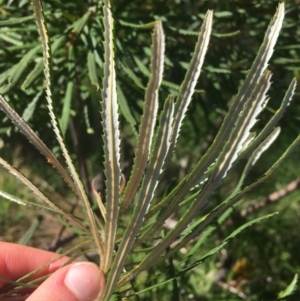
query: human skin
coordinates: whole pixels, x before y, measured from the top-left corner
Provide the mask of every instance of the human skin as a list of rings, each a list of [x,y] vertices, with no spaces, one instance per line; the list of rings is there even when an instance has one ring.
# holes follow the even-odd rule
[[[99,300],[104,291],[105,281],[104,274],[100,271],[99,267],[92,263],[86,262],[78,262],[67,265],[61,268],[59,267],[68,261],[69,257],[63,257],[47,266],[33,276],[26,280],[26,282],[40,277],[44,275],[51,274],[47,279],[38,286],[33,292],[25,289],[24,294],[27,294],[27,301],[90,301]],[[58,254],[25,246],[4,242],[0,242],[0,277],[12,280],[16,280],[59,256]],[[0,300],[6,300],[1,298],[1,289],[6,285],[5,281],[0,280]]]

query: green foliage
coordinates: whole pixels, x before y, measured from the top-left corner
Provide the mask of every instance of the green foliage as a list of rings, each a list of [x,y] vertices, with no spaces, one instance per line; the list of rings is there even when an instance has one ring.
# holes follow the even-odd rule
[[[267,1],[257,2],[257,9],[264,14],[260,17],[247,17],[246,2],[240,1],[239,5],[218,1],[210,3],[216,8],[214,28],[212,32],[212,12],[208,11],[206,15],[194,14],[196,8],[201,13],[208,4],[204,1],[190,5],[187,0],[160,6],[158,2],[120,1],[114,8],[115,28],[108,0],[97,3],[85,1],[59,3],[48,1],[42,11],[38,0],[32,1],[36,26],[26,10],[29,3],[25,0],[18,6],[4,6],[3,11],[15,17],[1,22],[1,65],[0,90],[13,105],[14,110],[1,95],[0,107],[19,129],[60,174],[80,202],[82,213],[71,214],[45,194],[15,168],[2,159],[0,163],[44,202],[21,201],[14,195],[1,195],[8,199],[49,210],[62,217],[64,224],[74,228],[89,244],[93,240],[100,268],[107,274],[107,285],[103,300],[109,300],[113,294],[119,298],[126,296],[139,296],[152,299],[163,291],[173,291],[174,297],[179,298],[180,282],[187,285],[185,292],[196,280],[192,276],[186,281],[188,271],[197,269],[199,264],[222,249],[242,230],[270,216],[266,214],[237,225],[222,237],[217,246],[205,241],[231,218],[237,203],[272,174],[300,143],[298,128],[294,129],[289,141],[283,145],[284,149],[265,164],[259,164],[259,176],[251,176],[251,172],[258,159],[279,135],[280,128],[276,126],[288,106],[295,91],[296,80],[284,79],[280,85],[276,85],[276,94],[289,87],[276,111],[269,105],[267,96],[271,83],[271,72],[266,69],[283,22],[284,5],[280,4],[276,14],[267,30],[267,23],[271,19]],[[94,181],[89,189],[82,152],[83,138],[78,144],[78,137],[92,135],[96,137],[83,153],[97,151],[92,163],[104,155],[105,188],[100,195]],[[285,41],[278,39],[282,52],[288,50],[288,59],[277,53],[272,62],[279,74],[285,74],[285,69],[299,78],[298,66],[289,65],[299,61],[290,34]],[[136,144],[132,172],[124,171],[125,177],[130,180],[125,185],[120,148],[128,139]],[[182,180],[165,184],[164,176],[173,173],[169,163],[182,160],[184,154],[189,156]],[[204,154],[199,157],[201,143],[197,131],[204,133],[212,129],[215,138]],[[291,16],[298,11],[291,1],[287,6],[287,24],[291,28],[299,29]],[[232,46],[246,28],[255,42]],[[217,121],[218,113],[226,111],[226,103],[231,103],[219,130],[211,126]],[[289,296],[295,287],[294,281],[278,298]],[[174,226],[169,229],[161,228],[175,213]],[[135,22],[130,18],[129,11],[139,7]],[[179,13],[184,6],[193,9],[193,13]],[[191,24],[186,29],[180,26],[185,18]],[[73,153],[77,154],[78,168],[73,165]],[[206,281],[208,295],[214,280]],[[296,124],[293,117],[287,126],[290,130]],[[103,151],[99,149],[101,129],[103,139]],[[31,128],[38,128],[43,141]],[[55,150],[55,137],[59,146],[59,155]],[[99,124],[99,101],[101,109],[101,128]],[[151,44],[149,40],[149,28],[153,31]],[[92,196],[95,200],[97,209],[92,208]],[[41,42],[37,42],[36,24]],[[198,37],[195,48],[191,48],[195,41],[194,36]],[[187,47],[178,47],[178,40]],[[214,100],[214,109],[207,101]],[[48,113],[51,122],[44,122]],[[186,257],[179,252],[184,249],[187,253]],[[250,71],[246,71],[255,57]],[[45,95],[40,91],[45,84]],[[205,54],[208,63],[203,66]],[[60,163],[60,157],[64,158],[65,164]],[[13,130],[6,126],[7,134]],[[188,154],[194,146],[196,152]],[[48,136],[51,127],[54,134]],[[22,112],[22,119],[16,111]],[[262,121],[256,125],[259,116]],[[95,174],[96,168],[89,168]],[[168,6],[169,12],[162,11]]]
[[[291,283],[289,285],[284,291],[280,292],[278,296],[278,300],[283,300],[292,295],[294,292],[295,291],[298,279],[298,275],[296,274],[293,279]]]

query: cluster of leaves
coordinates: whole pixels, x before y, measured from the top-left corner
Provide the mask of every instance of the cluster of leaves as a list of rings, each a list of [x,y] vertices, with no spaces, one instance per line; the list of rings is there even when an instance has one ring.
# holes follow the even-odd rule
[[[220,112],[227,111],[228,101],[236,92],[252,62],[263,36],[264,31],[277,5],[274,1],[194,1],[178,1],[170,1],[165,5],[161,5],[160,1],[118,1],[114,8],[117,62],[116,63],[120,106],[123,114],[129,123],[135,126],[141,112],[141,102],[143,98],[143,89],[149,75],[149,27],[137,25],[151,23],[155,19],[163,19],[167,40],[166,65],[162,90],[165,94],[176,91],[184,76],[200,25],[207,9],[213,9],[215,17],[210,47],[202,75],[198,85],[202,90],[195,94],[187,124],[183,130],[189,139],[185,141],[187,147],[194,146],[198,152],[198,147],[204,140],[208,131],[217,127],[216,120]],[[89,64],[97,64],[98,79],[100,78],[103,61],[102,27],[94,1],[62,2],[48,1],[44,4],[54,58],[54,75],[59,85],[55,86],[53,91],[56,110],[65,133],[70,117],[77,116],[76,123],[83,123],[75,126],[77,131],[85,131],[78,136],[85,140],[86,134],[98,130],[97,101],[90,83],[89,76],[97,87],[97,81],[88,69]],[[15,107],[34,128],[49,133],[43,122],[47,113],[41,94],[43,84],[41,55],[38,37],[33,19],[30,13],[30,0],[26,0],[2,6],[2,18],[10,22],[3,21],[1,29],[1,69],[0,91],[12,100]],[[273,79],[277,87],[276,92],[282,95],[292,76],[299,78],[299,61],[298,52],[300,31],[298,22],[299,8],[296,0],[286,2],[287,11],[285,21],[286,30],[280,36],[276,52],[273,56],[271,70],[276,69],[276,75]],[[289,119],[289,133],[296,134],[296,116],[300,115],[296,107],[295,114]],[[195,141],[195,137],[188,135],[196,131],[202,133],[200,143]],[[98,147],[91,144],[85,151],[89,154],[95,151]],[[280,100],[276,96],[271,109],[275,109]],[[36,107],[40,113],[32,120],[32,114]],[[2,132],[7,131],[10,126],[5,122],[6,127],[2,127]],[[48,134],[50,143],[54,141],[54,136]],[[12,77],[14,66],[17,71]]]
[[[43,154],[63,175],[70,186],[85,204],[89,217],[91,232],[101,257],[101,267],[106,271],[110,270],[106,299],[112,294],[122,268],[139,229],[132,222],[124,233],[121,224],[115,239],[112,221],[116,220],[116,205],[110,202],[117,198],[120,179],[120,169],[118,165],[118,149],[116,117],[116,103],[112,102],[113,110],[109,113],[110,98],[114,98],[114,89],[111,97],[105,92],[110,86],[109,76],[113,73],[112,38],[108,29],[112,26],[107,15],[103,25],[99,17],[100,3],[81,1],[77,3],[59,3],[49,1],[44,7],[53,56],[53,63],[47,56],[47,38],[41,29],[44,23],[38,24],[42,41],[44,58],[38,57],[40,48],[33,19],[26,10],[28,1],[22,1],[18,10],[13,11],[15,7],[6,6],[6,14],[11,10],[16,17],[2,22],[3,52],[1,90],[13,104],[16,111],[23,112],[22,117],[41,133],[48,133],[50,125],[44,123],[47,110],[42,89],[42,72],[45,67],[47,87],[46,93],[52,121],[55,128],[54,114],[59,116],[60,130],[68,141],[67,129],[69,125],[73,134],[84,139],[94,132],[99,131],[97,105],[99,98],[97,90],[103,89],[102,118],[104,123],[105,159],[107,182],[106,208],[98,202],[105,223],[107,209],[112,214],[104,226],[101,220],[95,223],[86,198],[71,168],[72,180],[49,151]],[[250,94],[262,110],[266,91],[271,83],[268,71],[258,80],[272,52],[273,44],[259,54],[269,53],[261,62],[257,59],[244,86],[240,91],[232,106],[220,133],[212,148],[187,177],[150,212],[147,225],[134,246],[143,245],[143,237],[154,235],[163,221],[175,211],[183,218],[173,230],[159,238],[164,240],[159,247],[148,252],[138,248],[137,253],[148,254],[146,258],[134,256],[127,262],[127,270],[133,265],[137,266],[119,281],[118,287],[130,280],[142,270],[169,258],[190,240],[196,238],[201,230],[214,221],[254,185],[241,190],[244,178],[259,152],[265,149],[265,144],[259,144],[270,132],[281,114],[276,115],[251,145],[246,142],[247,134],[260,109],[246,120],[237,116]],[[178,100],[175,107],[175,121],[171,133],[173,98],[157,103],[152,109],[146,106],[143,117],[140,117],[143,105],[141,101],[148,81],[146,100],[152,96],[155,85],[159,85],[162,60],[157,43],[163,43],[163,37],[158,20],[153,24],[153,18],[165,20],[165,31],[171,35],[167,43],[165,76],[161,83],[160,99],[164,100],[167,94],[172,93],[185,100],[184,92],[191,88],[186,84],[193,78],[190,73],[195,61],[188,65],[187,53],[193,49],[178,50],[178,40],[192,46],[196,30],[203,19],[203,15],[190,15],[190,26],[188,30],[177,30],[186,16],[177,17],[176,10],[179,6],[174,5],[170,15],[159,12],[160,3],[119,2],[113,15],[117,20],[115,41],[117,78],[116,88],[120,110],[129,126],[127,136],[136,135],[137,124],[142,123],[138,151],[150,146],[153,128],[142,121],[148,118],[148,123],[155,125],[155,116],[149,117],[157,105],[164,108],[156,134],[156,139],[167,144],[162,146],[168,161],[173,150],[166,151],[169,138],[175,133],[171,145],[172,149],[177,139],[178,131],[187,106],[182,111]],[[230,95],[234,94],[241,81],[245,68],[249,68],[249,63],[243,59],[249,57],[245,50],[233,49],[227,39],[236,39],[240,33],[234,28],[241,28],[237,17],[233,18],[234,22],[224,22],[222,18],[228,18],[234,14],[220,6],[216,13],[215,31],[211,42],[213,51],[208,52],[205,74],[200,82],[207,91],[195,90],[195,110],[190,110],[189,122],[182,130],[184,135],[192,126],[198,131],[200,126],[207,130],[216,120],[216,111],[209,108],[208,99],[216,99],[215,106],[224,111]],[[241,179],[228,199],[219,207],[206,209],[207,200],[215,191],[231,167],[242,147],[244,152],[239,157],[249,158]],[[149,161],[150,166],[142,183],[140,194],[151,191],[135,210],[134,220],[140,225],[153,194],[157,179],[161,172],[160,168],[165,167],[164,158],[157,156],[157,160],[162,160],[157,167],[157,161]],[[178,266],[185,267],[177,274],[160,275],[162,285],[166,279],[166,284],[193,267],[224,246],[243,226],[226,237],[218,247],[196,261],[189,261],[204,240],[193,247]],[[134,23],[128,12],[137,5],[141,5],[141,12],[151,9],[153,13],[148,19],[138,14]],[[209,26],[211,15],[207,14],[198,44],[204,56],[206,46],[201,45],[201,38],[207,41],[208,37],[202,37]],[[127,186],[121,209],[125,209],[133,198],[137,187],[131,193]],[[293,81],[284,99],[280,112],[284,111],[296,86]],[[205,221],[201,219],[190,225],[197,211],[204,208],[203,215],[210,213]],[[265,29],[255,28],[251,35],[264,32],[267,24],[249,19],[249,24],[254,21]],[[110,264],[116,239],[120,249],[111,268]],[[3,103],[2,108],[18,124],[20,119]],[[211,177],[204,186],[195,190],[190,194],[189,190],[207,177]],[[284,62],[284,67],[293,71],[295,76],[299,76],[297,67],[291,67],[279,57],[277,63]],[[149,45],[149,34],[144,31],[154,27],[155,31],[151,49]],[[298,139],[273,166],[277,166],[297,144]],[[98,145],[96,158],[102,155],[98,141],[87,150],[93,152]],[[145,166],[138,173],[134,170],[135,182],[139,185]],[[197,2],[189,8],[203,11],[206,4]],[[193,139],[187,135],[188,147],[200,141],[194,135]],[[68,219],[85,233],[87,229],[76,220]],[[164,252],[178,236],[182,240],[173,248]],[[32,141],[33,133],[24,131],[25,126],[22,122],[19,126]],[[279,133],[276,128],[266,140],[270,141]],[[112,114],[110,119],[112,132],[106,132],[108,125],[108,114]],[[246,116],[253,108],[247,105],[242,115]],[[246,14],[241,1],[241,7],[237,12],[242,16]],[[293,45],[289,51],[294,59],[297,54]],[[52,138],[47,136],[44,142],[54,146]],[[187,148],[181,148],[176,155],[180,158]],[[159,146],[154,144],[152,151],[159,155]],[[179,86],[186,70],[188,70],[185,82]],[[260,182],[272,172],[272,168],[257,182]],[[245,125],[244,132],[237,133],[236,129]],[[137,151],[135,164],[139,168],[139,155]],[[57,85],[51,85],[52,71]],[[147,162],[149,154],[141,152]],[[208,235],[216,226],[212,226],[204,236]],[[1,130],[6,132],[12,129],[8,126]],[[171,287],[174,291],[177,285],[175,280]],[[148,68],[152,56],[152,71]],[[153,277],[159,271],[155,271],[147,277]],[[63,214],[56,206],[53,211]],[[105,243],[103,248],[98,231]],[[291,5],[290,10],[293,14],[296,8]],[[74,152],[81,153],[76,144]],[[116,156],[113,160],[109,157],[112,153]],[[264,14],[264,19],[269,20],[268,14]],[[170,271],[175,266],[170,262]],[[187,1],[182,1],[181,5],[187,5]],[[51,92],[54,100],[52,109]],[[165,210],[166,203],[171,209]],[[104,75],[104,83],[99,81]],[[155,284],[150,287],[155,292]],[[112,142],[113,153],[109,147]],[[184,214],[188,207],[190,213]],[[153,168],[158,171],[151,174]],[[145,24],[138,25],[139,20]],[[199,114],[202,118],[199,125]],[[246,42],[245,49],[250,46]],[[43,153],[43,145],[39,150]],[[223,217],[217,222],[222,223]],[[245,91],[250,87],[250,92]],[[188,224],[188,229],[183,231]]]

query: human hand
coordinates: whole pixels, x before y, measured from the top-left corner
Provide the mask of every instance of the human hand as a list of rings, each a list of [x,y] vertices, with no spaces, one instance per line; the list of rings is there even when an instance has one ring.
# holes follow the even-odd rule
[[[60,266],[66,262],[69,258],[65,257],[54,262],[33,276],[28,279],[32,280],[48,274],[53,273],[43,282],[27,297],[26,301],[91,301],[98,300],[103,293],[105,284],[104,274],[100,270],[95,264],[87,262],[78,262],[67,265],[59,269]],[[15,280],[38,268],[44,264],[54,259],[58,254],[20,245],[4,242],[0,242],[0,276],[4,277],[11,280]],[[0,279],[0,289],[4,287],[6,283]]]

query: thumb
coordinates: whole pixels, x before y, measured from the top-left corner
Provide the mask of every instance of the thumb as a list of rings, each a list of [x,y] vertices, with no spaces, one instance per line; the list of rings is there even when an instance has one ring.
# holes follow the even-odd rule
[[[86,262],[80,262],[61,268],[54,273],[39,286],[25,301],[41,301],[39,300],[48,301],[90,301],[99,300],[103,293],[105,284],[105,277],[99,267],[92,263]]]

